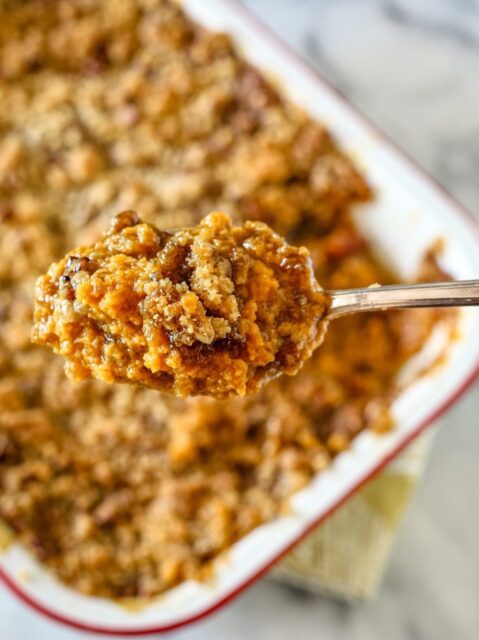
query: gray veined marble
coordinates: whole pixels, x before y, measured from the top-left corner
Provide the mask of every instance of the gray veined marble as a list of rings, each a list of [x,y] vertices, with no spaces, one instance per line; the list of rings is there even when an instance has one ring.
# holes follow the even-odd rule
[[[479,215],[479,0],[245,0],[248,5],[309,60],[355,104],[397,140],[468,207]],[[353,606],[303,594],[264,581],[219,615],[173,636],[178,640],[291,640],[345,640],[477,640],[479,636],[479,392],[478,386],[444,418],[426,476],[400,533],[381,594],[375,602]],[[0,587],[0,640],[68,640],[82,636],[53,625],[24,609]]]

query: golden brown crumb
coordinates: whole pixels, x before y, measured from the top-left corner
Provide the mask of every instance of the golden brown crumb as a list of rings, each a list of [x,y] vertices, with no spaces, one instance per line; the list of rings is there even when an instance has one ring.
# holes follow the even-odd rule
[[[283,373],[294,375],[319,344],[326,328],[325,316],[329,299],[316,282],[309,251],[289,245],[263,223],[249,222],[235,227],[224,213],[211,213],[196,226],[168,233],[142,222],[134,212],[126,211],[116,216],[106,234],[94,245],[73,250],[36,282],[33,341],[50,347],[67,359],[66,372],[75,381],[94,377],[107,382],[130,382],[183,396],[207,395],[219,398],[257,392],[263,383]]]

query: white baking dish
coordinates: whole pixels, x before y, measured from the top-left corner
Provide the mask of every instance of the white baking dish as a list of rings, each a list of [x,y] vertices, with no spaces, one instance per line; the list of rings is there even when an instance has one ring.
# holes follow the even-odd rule
[[[85,597],[63,586],[49,574],[19,545],[13,543],[0,557],[0,576],[13,591],[36,609],[57,620],[85,630],[126,635],[165,631],[190,623],[218,609],[255,581],[294,545],[452,404],[465,390],[479,372],[479,312],[473,308],[461,311],[458,338],[449,348],[442,364],[401,393],[393,407],[396,426],[392,433],[380,436],[364,432],[355,440],[351,449],[338,457],[332,466],[293,498],[291,515],[258,528],[232,548],[219,563],[214,581],[208,584],[186,582],[144,608],[124,608],[107,600]],[[459,206],[410,160],[359,114],[321,78],[290,51],[241,6],[230,0],[185,0],[184,5],[198,21],[214,29],[223,30],[233,35],[247,58],[268,73],[295,101],[328,126],[343,147],[357,159],[377,193],[377,200],[357,213],[358,224],[373,244],[405,278],[413,275],[425,249],[440,237],[445,244],[442,261],[448,272],[458,279],[479,278],[479,226]],[[441,343],[440,331],[429,349]]]

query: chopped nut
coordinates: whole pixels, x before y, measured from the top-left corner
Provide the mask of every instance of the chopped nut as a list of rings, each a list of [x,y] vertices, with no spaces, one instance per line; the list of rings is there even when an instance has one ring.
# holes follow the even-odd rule
[[[91,259],[86,256],[81,256],[69,255],[66,261],[65,268],[65,274],[70,275],[76,273],[80,271],[89,271],[91,264]]]
[[[124,211],[118,214],[114,217],[112,222],[110,226],[110,231],[113,233],[117,233],[128,227],[134,226],[140,224],[140,219],[138,215],[135,211],[130,210],[128,211]]]

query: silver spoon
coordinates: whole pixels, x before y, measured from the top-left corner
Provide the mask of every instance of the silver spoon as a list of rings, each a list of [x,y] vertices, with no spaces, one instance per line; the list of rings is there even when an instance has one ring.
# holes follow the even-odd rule
[[[328,292],[331,297],[331,304],[327,316],[331,319],[358,312],[374,311],[403,308],[472,306],[479,305],[479,280],[467,280],[465,281],[447,282],[427,284],[378,286],[374,285],[369,288],[341,290],[333,290]]]

